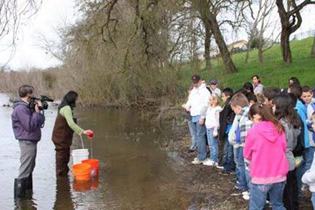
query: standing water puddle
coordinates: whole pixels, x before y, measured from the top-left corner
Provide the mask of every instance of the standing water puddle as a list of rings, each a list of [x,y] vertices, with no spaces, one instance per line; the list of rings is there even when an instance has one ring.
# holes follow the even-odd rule
[[[1,129],[0,136],[1,145],[0,150],[0,172],[1,176],[0,209],[13,209],[22,205],[21,209],[125,209],[158,209],[186,209],[189,198],[178,178],[180,174],[174,169],[176,164],[170,153],[164,149],[164,145],[169,143],[168,131],[163,132],[155,127],[140,119],[139,112],[130,110],[76,110],[76,115],[79,119],[79,124],[84,128],[93,130],[95,135],[93,139],[93,156],[100,160],[99,178],[88,186],[81,185],[74,181],[71,174],[66,178],[55,178],[55,155],[54,146],[51,140],[51,136],[57,110],[50,110],[46,112],[46,125],[42,131],[43,135],[38,145],[37,161],[34,173],[34,192],[32,201],[19,203],[14,203],[13,194],[13,182],[18,173],[19,161],[19,150],[18,143],[13,136],[10,117],[12,108],[4,108],[0,107],[0,125]],[[77,149],[81,147],[80,139],[76,137],[73,143],[72,149]],[[85,146],[89,147],[89,140],[85,138]],[[85,189],[90,190],[80,192]]]

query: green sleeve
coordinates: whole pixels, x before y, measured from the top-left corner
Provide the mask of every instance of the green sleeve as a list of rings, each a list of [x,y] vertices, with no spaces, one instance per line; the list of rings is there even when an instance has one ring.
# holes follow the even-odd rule
[[[66,106],[60,109],[60,114],[66,118],[67,123],[69,126],[76,134],[81,135],[85,131],[81,128],[74,122],[71,108],[69,107],[71,106]]]

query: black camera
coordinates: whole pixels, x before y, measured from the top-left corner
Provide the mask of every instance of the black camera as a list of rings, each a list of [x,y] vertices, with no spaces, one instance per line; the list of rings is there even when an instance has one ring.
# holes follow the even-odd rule
[[[53,102],[54,100],[46,96],[42,95],[41,96],[40,98],[32,97],[30,102],[29,104],[29,108],[35,110],[35,106],[36,106],[38,101],[41,101],[42,102],[42,106],[38,106],[39,109],[42,110],[47,110],[48,108],[48,103],[46,102]]]

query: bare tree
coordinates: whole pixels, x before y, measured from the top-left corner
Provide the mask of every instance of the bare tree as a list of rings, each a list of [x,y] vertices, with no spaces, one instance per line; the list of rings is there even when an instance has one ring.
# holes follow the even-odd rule
[[[282,29],[281,32],[281,49],[283,60],[286,63],[291,63],[292,61],[292,56],[290,46],[290,35],[296,31],[301,26],[302,22],[302,17],[300,13],[301,11],[306,5],[311,4],[315,4],[315,1],[309,0],[303,0],[299,5],[297,0],[276,0],[276,4],[278,8],[278,12],[280,17]]]
[[[4,37],[8,37],[8,41],[10,38],[9,46],[7,47],[11,47],[13,48],[15,46],[19,28],[26,21],[34,15],[36,14],[42,2],[42,0],[1,0],[0,3],[0,42]],[[10,57],[9,60],[13,57],[15,51],[12,48],[12,52]]]
[[[205,47],[204,57],[206,62],[206,66],[207,72],[211,73],[211,62],[210,57],[211,41],[211,37],[212,35],[209,23],[207,22],[204,23],[205,32],[205,36],[204,49]]]
[[[270,42],[272,42],[273,43],[269,46],[272,46],[274,42],[271,40],[273,40],[274,32],[278,25],[271,21],[272,16],[271,14],[274,8],[275,1],[273,0],[264,0],[263,2],[261,18],[260,25],[260,29],[258,35],[258,59],[261,64],[263,61],[263,53],[270,48],[265,48],[265,45],[269,43]],[[274,25],[273,30],[269,37],[267,38],[266,32],[267,30],[271,25]]]
[[[205,27],[209,27],[212,33],[218,47],[220,51],[225,67],[227,72],[230,73],[236,72],[236,68],[234,64],[229,51],[222,34],[220,28],[217,18],[218,13],[229,5],[224,4],[228,2],[223,0],[221,1],[214,1],[214,2],[206,0],[201,0],[199,1],[192,1],[192,4],[195,9],[199,12],[205,26]]]

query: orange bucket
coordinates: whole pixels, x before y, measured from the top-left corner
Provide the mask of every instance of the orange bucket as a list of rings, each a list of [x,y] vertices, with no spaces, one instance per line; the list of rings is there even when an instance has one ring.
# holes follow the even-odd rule
[[[88,181],[82,181],[74,180],[73,185],[73,190],[78,192],[82,192],[92,190],[98,188],[99,184],[99,181],[97,177],[94,179],[92,179]]]
[[[91,182],[89,181],[80,181],[74,180],[73,185],[74,192],[75,191],[79,192],[83,192],[86,191],[91,190]]]
[[[99,160],[97,159],[86,159],[88,160],[83,160],[82,163],[87,164],[89,164],[91,167],[91,175],[92,177],[97,176],[98,176],[99,172]]]
[[[90,165],[85,163],[80,163],[82,164],[76,164],[72,166],[74,178],[77,180],[82,180],[82,181],[86,180],[90,180],[91,176],[91,167]]]

